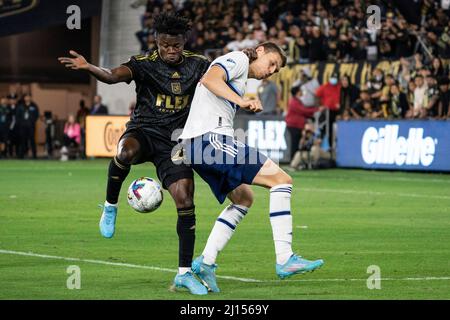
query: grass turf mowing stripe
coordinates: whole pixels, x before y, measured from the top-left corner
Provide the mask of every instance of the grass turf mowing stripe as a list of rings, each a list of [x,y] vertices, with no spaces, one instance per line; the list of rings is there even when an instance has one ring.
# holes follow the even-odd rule
[[[417,194],[409,193],[392,193],[382,192],[370,191],[350,190],[342,189],[338,190],[334,189],[312,188],[301,188],[301,190],[309,192],[325,192],[327,193],[331,192],[335,193],[354,194],[362,194],[372,196],[370,195],[385,196],[398,196],[403,197],[422,198],[433,199],[446,200],[450,200],[450,196],[436,195]]]

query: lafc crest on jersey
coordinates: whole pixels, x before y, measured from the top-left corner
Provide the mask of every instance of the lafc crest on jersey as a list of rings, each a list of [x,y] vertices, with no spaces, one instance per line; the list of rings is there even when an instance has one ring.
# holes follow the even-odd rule
[[[182,90],[181,89],[181,83],[177,82],[172,82],[174,83],[171,83],[172,92],[175,94],[181,94]]]

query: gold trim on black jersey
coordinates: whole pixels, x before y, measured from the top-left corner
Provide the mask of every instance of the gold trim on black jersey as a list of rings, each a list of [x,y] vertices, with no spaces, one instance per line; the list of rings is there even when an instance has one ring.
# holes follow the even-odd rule
[[[184,50],[182,54],[184,55],[182,56],[189,57],[197,57],[201,58],[205,60],[209,60],[208,58],[202,55],[198,54],[195,53],[187,50]]]
[[[141,61],[146,60],[154,61],[156,60],[158,56],[158,53],[159,52],[155,51],[150,55],[139,55],[135,56],[135,58],[137,61]]]

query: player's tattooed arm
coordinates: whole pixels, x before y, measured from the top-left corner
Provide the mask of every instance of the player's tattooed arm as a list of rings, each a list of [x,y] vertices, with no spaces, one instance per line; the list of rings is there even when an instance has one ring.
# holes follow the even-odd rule
[[[132,74],[129,68],[122,66],[111,70],[109,69],[103,68],[90,64],[83,56],[72,50],[71,49],[70,53],[73,57],[61,57],[57,59],[68,68],[75,70],[83,70],[88,72],[100,81],[109,84],[113,84],[121,82],[128,82],[132,80]]]
[[[226,75],[224,71],[221,67],[217,66],[212,66],[211,68],[204,76],[199,82],[206,87],[210,91],[217,96],[223,98],[236,104],[243,108],[254,112],[258,112],[262,111],[262,107],[261,103],[259,99],[246,100],[241,97],[228,87],[226,80]]]

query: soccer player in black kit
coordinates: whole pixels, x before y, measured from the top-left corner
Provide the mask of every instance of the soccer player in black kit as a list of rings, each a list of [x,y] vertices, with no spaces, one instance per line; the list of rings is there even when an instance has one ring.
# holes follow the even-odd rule
[[[171,155],[173,147],[178,143],[172,139],[173,131],[184,127],[197,84],[209,66],[209,60],[202,56],[183,50],[190,28],[188,20],[175,14],[163,13],[155,18],[157,49],[144,55],[133,56],[128,62],[112,70],[101,68],[88,63],[85,58],[74,51],[70,51],[71,57],[63,57],[58,60],[68,68],[87,71],[100,81],[110,84],[136,81],[137,104],[126,130],[118,143],[117,154],[110,164],[109,168],[106,200],[100,223],[101,235],[110,239],[114,234],[119,193],[123,182],[129,173],[131,166],[149,161],[154,163],[158,177],[173,198],[178,212],[177,231],[179,238],[179,271],[174,280],[174,286],[188,288],[192,294],[207,294],[207,288],[191,274],[191,268],[195,239],[195,208],[193,198],[194,186],[192,169],[184,165],[177,165],[172,162]]]

